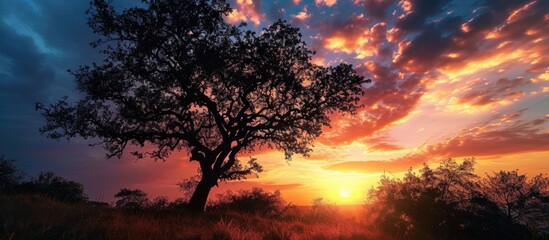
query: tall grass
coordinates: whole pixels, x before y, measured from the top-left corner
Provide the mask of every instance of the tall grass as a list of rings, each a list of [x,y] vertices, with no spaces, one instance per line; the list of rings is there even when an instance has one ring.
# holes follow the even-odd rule
[[[200,215],[192,215],[182,210],[162,211],[150,210],[130,211],[108,208],[100,208],[82,204],[76,205],[61,203],[42,196],[32,195],[10,195],[0,197],[0,239],[270,239],[274,240],[279,239],[386,239],[377,232],[372,230],[366,222],[339,215],[322,216],[316,221],[310,220],[318,213],[311,210],[303,209],[292,211],[291,216],[271,218],[258,214],[249,214],[230,211],[213,211]]]

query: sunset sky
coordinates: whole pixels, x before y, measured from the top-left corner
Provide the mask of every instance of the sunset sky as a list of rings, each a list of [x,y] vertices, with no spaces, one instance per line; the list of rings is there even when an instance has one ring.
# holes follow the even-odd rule
[[[321,197],[338,204],[361,204],[365,199],[367,189],[376,184],[383,172],[397,176],[411,167],[417,169],[424,163],[436,163],[445,158],[476,157],[478,175],[500,170],[516,170],[530,174],[549,173],[549,0],[453,0],[292,0],[279,1],[237,0],[229,2],[235,10],[225,19],[231,23],[249,22],[247,28],[259,31],[278,19],[283,19],[300,28],[309,47],[317,52],[313,60],[317,64],[328,66],[343,62],[352,63],[360,74],[373,80],[361,102],[365,105],[354,115],[333,115],[331,125],[314,144],[314,151],[310,157],[294,156],[291,161],[285,161],[283,153],[266,150],[240,156],[241,160],[256,157],[266,170],[257,178],[220,185],[209,198],[228,189],[261,187],[271,191],[280,190],[285,199],[298,205],[309,204],[313,198]],[[52,103],[67,95],[73,100],[79,97],[73,77],[65,71],[104,58],[88,44],[97,38],[86,25],[88,1],[20,1],[0,0],[0,150],[7,158],[16,160],[16,165],[31,176],[43,171],[53,171],[59,175],[83,183],[91,200],[110,201],[119,188],[140,188],[153,197],[168,196],[171,200],[181,195],[174,183],[197,174],[197,162],[190,163],[185,152],[176,153],[165,162],[155,162],[149,159],[135,160],[129,153],[121,159],[106,159],[104,150],[100,146],[88,147],[93,140],[76,139],[56,141],[39,134],[38,128],[46,122],[34,108],[35,102]],[[119,10],[136,5],[136,1],[114,0],[114,6]]]

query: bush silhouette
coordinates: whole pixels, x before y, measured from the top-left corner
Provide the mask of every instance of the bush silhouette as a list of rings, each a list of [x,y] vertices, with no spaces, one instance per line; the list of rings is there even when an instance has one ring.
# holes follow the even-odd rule
[[[86,202],[88,199],[87,195],[84,192],[84,186],[80,183],[74,181],[68,180],[60,176],[56,176],[54,172],[41,172],[36,180],[22,183],[16,187],[17,192],[22,193],[40,194],[62,202],[73,203]]]
[[[475,163],[474,159],[466,159],[460,164],[452,159],[445,159],[435,170],[426,165],[417,174],[410,169],[402,179],[391,178],[385,175],[381,178],[379,186],[370,190],[369,195],[370,204],[368,206],[369,212],[377,224],[385,233],[394,235],[399,238],[421,238],[428,235],[433,238],[458,239],[521,239],[529,235],[527,228],[509,220],[498,205],[489,195],[485,195],[481,190],[479,177],[473,173]]]
[[[282,199],[279,191],[271,192],[266,191],[261,188],[256,187],[251,190],[240,190],[236,193],[229,190],[226,193],[218,195],[218,201],[213,204],[210,208],[210,210],[217,211],[234,211],[244,213],[273,217],[280,216],[285,208],[289,205]]]
[[[18,185],[23,178],[23,174],[17,170],[13,160],[8,160],[4,155],[0,154],[0,194],[12,193],[17,185]]]
[[[137,189],[130,189],[124,188],[114,195],[116,200],[115,205],[116,208],[135,210],[139,209],[143,209],[149,206],[149,201],[146,193],[141,190]]]

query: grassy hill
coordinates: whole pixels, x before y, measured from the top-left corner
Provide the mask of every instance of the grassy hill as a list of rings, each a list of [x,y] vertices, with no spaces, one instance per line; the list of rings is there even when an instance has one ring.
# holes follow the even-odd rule
[[[199,216],[189,214],[183,210],[171,211],[160,211],[150,210],[130,211],[101,207],[96,207],[84,204],[76,205],[61,203],[38,195],[12,195],[8,196],[0,196],[0,239],[7,239],[389,239],[378,234],[369,227],[367,223],[353,216],[347,216],[338,212],[335,208],[328,211],[318,211],[314,212],[312,208],[294,208],[290,210],[283,216],[274,218],[228,211],[211,211]]]

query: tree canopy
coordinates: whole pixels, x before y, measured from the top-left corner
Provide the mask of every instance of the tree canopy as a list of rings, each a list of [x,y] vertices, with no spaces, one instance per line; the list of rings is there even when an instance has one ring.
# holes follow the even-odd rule
[[[452,159],[446,159],[436,168],[432,168],[426,165],[417,172],[410,170],[400,180],[384,175],[381,179],[378,186],[370,190],[369,197],[370,202],[367,208],[379,229],[398,238],[425,239],[427,235],[435,239],[536,239],[535,231],[546,231],[547,224],[546,220],[549,215],[549,179],[542,175],[536,176],[529,181],[525,175],[521,175],[516,171],[499,171],[482,179],[474,173],[475,159],[465,159],[461,164]]]
[[[118,12],[105,0],[95,0],[90,4],[88,25],[101,37],[91,45],[107,56],[103,62],[81,67],[73,73],[83,98],[74,103],[64,98],[48,107],[36,104],[48,122],[40,130],[52,138],[70,138],[78,136],[99,139],[110,157],[120,157],[128,145],[155,146],[151,151],[138,150],[131,153],[140,158],[148,156],[157,159],[165,159],[174,151],[185,150],[189,153],[191,161],[199,161],[202,177],[189,204],[194,209],[203,209],[210,189],[220,181],[240,179],[262,170],[254,158],[244,164],[237,159],[238,153],[266,147],[283,151],[288,159],[294,154],[308,155],[311,142],[321,134],[323,126],[329,126],[329,115],[335,113],[353,113],[357,108],[359,99],[364,93],[362,84],[369,82],[347,64],[325,67],[310,63],[314,52],[308,49],[298,29],[280,19],[259,33],[226,23],[223,18],[233,10],[223,1],[184,0],[156,0],[144,1],[144,7],[134,7]]]

